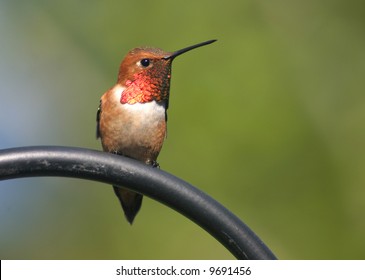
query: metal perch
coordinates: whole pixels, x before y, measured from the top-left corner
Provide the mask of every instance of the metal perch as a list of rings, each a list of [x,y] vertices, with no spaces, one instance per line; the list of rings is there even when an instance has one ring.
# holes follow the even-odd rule
[[[0,180],[28,177],[45,176],[71,177],[92,180],[115,185],[121,185],[134,191],[141,193],[166,205],[181,213],[207,231],[229,250],[237,259],[276,259],[275,255],[268,248],[255,234],[250,228],[223,206],[203,192],[184,181],[162,170],[153,168],[135,160],[120,156],[98,151],[82,148],[50,146],[40,146],[36,147],[25,147],[0,150]]]

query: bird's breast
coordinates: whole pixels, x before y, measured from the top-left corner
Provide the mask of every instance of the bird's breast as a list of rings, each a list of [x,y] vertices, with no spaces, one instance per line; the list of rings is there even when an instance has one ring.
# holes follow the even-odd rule
[[[161,149],[166,133],[166,101],[159,102],[153,101],[145,103],[123,104],[119,101],[124,88],[120,86],[116,86],[102,96],[100,123],[100,130],[101,138],[104,150],[118,153],[144,161],[149,160],[156,160],[158,154]]]

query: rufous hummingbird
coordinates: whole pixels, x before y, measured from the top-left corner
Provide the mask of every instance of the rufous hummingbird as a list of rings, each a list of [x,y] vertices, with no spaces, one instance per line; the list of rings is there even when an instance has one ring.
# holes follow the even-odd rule
[[[97,138],[101,137],[101,143],[104,151],[132,158],[158,168],[157,158],[162,147],[166,134],[166,126],[171,74],[171,67],[173,59],[182,54],[193,49],[215,42],[217,40],[210,40],[173,52],[167,52],[157,48],[142,47],[133,49],[126,55],[120,65],[117,84],[102,95],[97,113]],[[113,185],[114,191],[120,202],[126,218],[131,225],[141,206],[143,195]]]

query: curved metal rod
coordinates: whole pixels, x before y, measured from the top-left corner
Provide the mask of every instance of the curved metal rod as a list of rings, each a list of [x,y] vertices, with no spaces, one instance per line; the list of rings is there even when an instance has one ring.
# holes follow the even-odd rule
[[[120,185],[150,197],[176,210],[206,230],[230,251],[237,259],[276,259],[275,255],[267,247],[244,223],[219,203],[204,193],[186,182],[164,171],[151,167],[132,159],[99,151],[80,148],[52,146],[39,146],[37,147],[25,147],[0,150],[0,180],[26,177],[43,176],[50,176],[69,177],[93,180],[115,185]]]

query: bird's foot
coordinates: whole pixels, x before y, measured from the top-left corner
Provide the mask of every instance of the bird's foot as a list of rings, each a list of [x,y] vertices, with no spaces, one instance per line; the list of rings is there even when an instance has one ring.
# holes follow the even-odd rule
[[[160,166],[157,161],[153,160],[148,160],[147,159],[146,164],[150,165],[155,168],[160,168]]]

